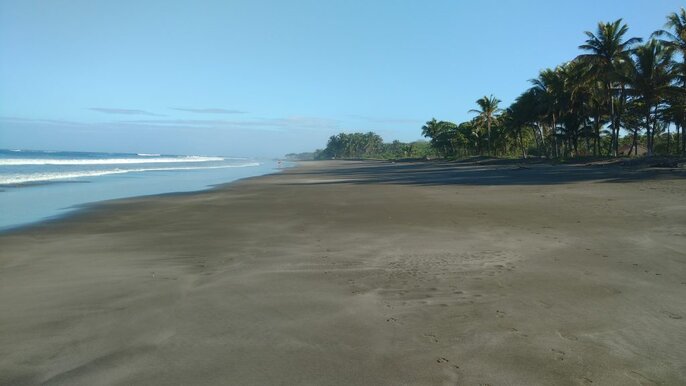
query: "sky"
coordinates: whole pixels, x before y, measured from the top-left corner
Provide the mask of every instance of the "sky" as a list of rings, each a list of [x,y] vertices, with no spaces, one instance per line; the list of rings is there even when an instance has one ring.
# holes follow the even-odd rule
[[[493,93],[505,107],[526,89],[541,69],[552,67],[574,58],[585,39],[584,31],[595,31],[598,22],[622,18],[629,26],[629,35],[646,38],[664,24],[666,15],[685,5],[678,0],[472,1],[255,0],[128,1],[74,0],[0,0],[0,148],[21,149],[222,155],[268,157],[323,148],[329,136],[340,132],[375,131],[386,140],[420,140],[422,123],[432,118],[461,122],[471,118],[476,99]]]

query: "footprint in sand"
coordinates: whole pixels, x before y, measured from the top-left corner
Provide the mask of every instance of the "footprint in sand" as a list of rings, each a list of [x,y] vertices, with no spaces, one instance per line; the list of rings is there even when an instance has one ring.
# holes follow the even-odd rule
[[[547,309],[549,309],[553,307],[553,305],[549,303],[542,300],[538,300],[538,303],[543,307]]]
[[[631,370],[625,374],[634,379],[639,381],[642,385],[645,384],[659,384],[659,382],[649,378],[638,372],[633,370]]]
[[[439,341],[435,334],[428,333],[424,333],[426,334],[423,334],[425,337],[430,338],[428,339],[434,343],[439,343]]]
[[[511,328],[510,331],[514,334],[523,337],[528,337],[528,335],[521,332],[517,329],[515,328]]]
[[[667,316],[671,319],[682,319],[682,316],[671,312],[669,311],[664,310],[660,312],[665,315]]]
[[[562,338],[568,340],[574,341],[578,341],[578,337],[575,336],[565,332],[559,331],[557,331],[557,334]]]
[[[553,349],[551,349],[554,354],[555,352],[555,358],[560,361],[563,361],[566,354],[564,351]]]

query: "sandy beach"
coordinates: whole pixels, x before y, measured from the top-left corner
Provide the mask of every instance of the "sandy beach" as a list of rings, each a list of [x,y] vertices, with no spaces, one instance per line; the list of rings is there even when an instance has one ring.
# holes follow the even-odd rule
[[[603,166],[489,163],[310,161],[278,174],[248,179],[203,192],[137,198],[102,203],[71,216],[0,236],[0,385],[489,385],[673,385],[686,383],[686,175],[685,171]]]

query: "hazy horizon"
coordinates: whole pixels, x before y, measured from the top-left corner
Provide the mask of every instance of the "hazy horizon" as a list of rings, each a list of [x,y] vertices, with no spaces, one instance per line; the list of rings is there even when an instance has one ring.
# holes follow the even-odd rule
[[[342,131],[376,131],[386,140],[420,140],[422,123],[432,118],[456,121],[467,120],[477,98],[494,93],[507,106],[541,70],[574,58],[587,30],[594,31],[598,22],[622,18],[629,26],[628,36],[646,37],[664,25],[666,15],[684,5],[678,1],[626,1],[554,3],[540,1],[492,3],[427,2],[278,2],[274,1],[139,2],[68,1],[52,2],[0,0],[0,117],[0,148],[21,149],[179,154],[208,154],[268,157],[323,148],[328,137]]]

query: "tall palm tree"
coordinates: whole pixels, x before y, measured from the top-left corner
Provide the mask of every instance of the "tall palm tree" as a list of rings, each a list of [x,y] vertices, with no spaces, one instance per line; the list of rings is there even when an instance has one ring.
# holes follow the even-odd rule
[[[558,67],[557,71],[562,82],[560,114],[563,138],[565,141],[565,152],[574,155],[579,155],[578,142],[580,137],[586,137],[587,150],[589,147],[588,140],[589,102],[591,99],[591,91],[588,84],[586,76],[586,67],[584,63],[575,60],[564,64]]]
[[[631,60],[630,55],[633,46],[643,40],[635,37],[624,40],[624,36],[628,31],[628,26],[619,19],[613,22],[599,22],[596,34],[586,30],[587,40],[579,48],[589,53],[577,56],[577,58],[588,63],[594,75],[604,83],[607,95],[607,104],[610,111],[613,135],[613,154],[617,156],[619,131],[621,123],[621,110],[624,106],[625,100],[624,85],[622,74],[623,70]],[[615,95],[617,90],[621,91],[615,103]]]
[[[473,109],[468,112],[473,113],[478,113],[477,118],[479,119],[479,123],[483,126],[485,124],[487,131],[487,143],[488,155],[491,155],[491,130],[493,122],[497,119],[497,114],[502,110],[497,107],[501,101],[500,100],[491,95],[490,97],[484,96],[476,101],[480,109]]]
[[[676,151],[678,155],[681,152],[686,153],[685,147],[686,147],[685,133],[686,127],[686,114],[684,113],[686,110],[686,95],[682,90],[678,90],[682,92],[673,92],[668,95],[667,106],[663,114],[666,118],[666,119],[674,124],[676,128]]]
[[[533,132],[539,151],[542,152],[535,126],[538,121],[538,113],[537,108],[539,104],[539,99],[535,90],[530,89],[521,94],[506,111],[506,118],[504,121],[505,127],[509,129],[515,137],[515,141],[518,139],[521,149],[522,157],[526,159],[526,148],[524,144],[523,137],[524,129],[528,127],[533,129]]]
[[[594,156],[600,156],[601,128],[607,122],[608,116],[604,102],[604,87],[603,83],[595,79],[590,79],[588,86],[589,96],[588,105],[589,113],[592,117],[593,123],[592,127],[594,140],[593,152]]]
[[[680,53],[682,58],[681,62],[676,65],[677,71],[677,78],[682,87],[681,94],[674,99],[678,111],[672,111],[676,116],[676,122],[682,122],[686,121],[686,9],[681,8],[679,12],[675,12],[667,16],[667,22],[664,26],[669,30],[659,30],[653,33],[653,37],[661,37],[660,41],[665,45]],[[686,155],[686,133],[682,124],[676,127],[681,126],[681,151]]]
[[[654,139],[658,118],[658,109],[664,101],[672,88],[673,77],[672,64],[672,50],[656,40],[650,40],[649,42],[636,48],[634,52],[635,61],[632,66],[630,84],[638,102],[644,108],[645,126],[647,137],[647,142],[648,155],[652,155],[654,147]]]
[[[552,152],[554,157],[558,156],[557,130],[560,114],[564,84],[559,68],[554,69],[545,69],[540,72],[538,78],[530,80],[533,86],[531,90],[538,96],[539,102],[539,111],[543,120],[549,124],[551,137],[553,145]]]

